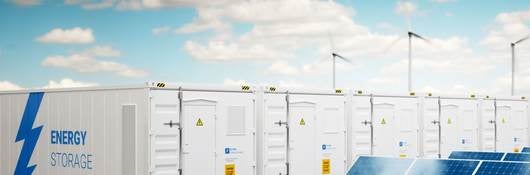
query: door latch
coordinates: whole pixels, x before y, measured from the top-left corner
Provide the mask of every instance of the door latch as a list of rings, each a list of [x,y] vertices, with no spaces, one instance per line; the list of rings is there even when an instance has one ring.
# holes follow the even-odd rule
[[[275,124],[280,126],[284,125],[288,125],[288,123],[286,122],[282,122],[280,119],[279,121],[274,123]]]
[[[371,126],[372,122],[370,121],[364,120],[366,121],[360,122],[365,125],[369,125],[370,124]]]
[[[435,120],[431,121],[431,123],[435,125],[441,123],[439,121]]]
[[[179,126],[179,123],[175,123],[171,121],[173,120],[171,120],[167,123],[164,123],[164,125],[169,126],[171,128],[174,126]]]

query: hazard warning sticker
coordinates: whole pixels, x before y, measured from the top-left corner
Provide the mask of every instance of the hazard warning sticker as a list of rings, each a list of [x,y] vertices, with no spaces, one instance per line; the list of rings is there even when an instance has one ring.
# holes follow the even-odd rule
[[[453,119],[449,118],[448,117],[447,124],[452,124],[452,120]]]
[[[299,121],[299,125],[303,126],[304,125],[306,124],[304,118],[301,118],[300,123]]]
[[[381,124],[384,125],[387,123],[384,117],[383,117],[381,121]]]
[[[225,164],[225,175],[236,175],[235,164]]]
[[[199,118],[196,123],[196,126],[204,126],[204,123],[202,119],[200,118]]]
[[[331,174],[330,159],[322,159],[322,174],[327,175],[327,174]]]

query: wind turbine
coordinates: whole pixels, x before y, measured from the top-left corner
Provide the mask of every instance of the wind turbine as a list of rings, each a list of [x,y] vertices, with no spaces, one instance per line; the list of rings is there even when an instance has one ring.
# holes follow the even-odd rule
[[[332,37],[330,33],[328,31],[328,35],[330,44],[330,50],[332,58],[332,76],[333,82],[332,86],[334,90],[336,87],[336,59],[338,58],[349,63],[352,63],[351,60],[338,54],[339,53],[334,52],[334,49]]]
[[[515,45],[516,45],[525,41],[529,39],[530,37],[530,36],[526,36],[521,39],[517,40],[517,41],[510,44],[511,46],[512,60],[511,69],[511,95],[514,96],[515,78]]]
[[[412,39],[413,37],[416,38],[420,39],[428,43],[432,43],[427,39],[425,38],[420,35],[413,32],[409,30],[407,33],[408,35],[408,73],[408,91],[411,92],[412,92]]]

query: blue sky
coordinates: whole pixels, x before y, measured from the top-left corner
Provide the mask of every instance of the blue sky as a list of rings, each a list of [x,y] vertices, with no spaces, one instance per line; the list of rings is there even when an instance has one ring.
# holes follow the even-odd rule
[[[358,0],[328,1],[293,0],[277,1],[235,1],[181,0],[177,1],[141,0],[110,0],[96,1],[76,0],[56,1],[22,0],[0,1],[0,19],[3,23],[0,34],[0,89],[135,84],[153,80],[158,81],[215,84],[239,84],[243,83],[326,88],[331,88],[330,52],[334,51],[352,60],[352,64],[338,61],[337,83],[339,87],[361,89],[379,92],[406,92],[406,68],[407,44],[406,39],[400,39],[409,28],[431,40],[431,44],[413,39],[413,65],[414,90],[444,93],[460,93],[509,94],[509,43],[529,34],[530,2],[521,0],[510,1],[446,0],[402,1],[362,1]],[[530,44],[521,44],[517,49],[517,91],[521,94],[530,93],[530,71],[525,69],[530,63],[523,58],[530,56]]]

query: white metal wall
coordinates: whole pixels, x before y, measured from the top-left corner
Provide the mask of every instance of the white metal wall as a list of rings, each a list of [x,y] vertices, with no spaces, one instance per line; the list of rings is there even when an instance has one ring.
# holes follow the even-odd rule
[[[34,123],[31,128],[43,126],[34,150],[30,160],[28,166],[36,165],[33,174],[54,174],[63,175],[100,174],[105,175],[122,174],[126,171],[141,174],[148,174],[147,151],[134,151],[138,150],[148,150],[148,132],[147,128],[148,104],[146,89],[129,89],[127,90],[85,91],[59,92],[48,92],[44,95]],[[15,142],[15,138],[18,132],[24,110],[28,100],[28,93],[19,94],[0,94],[0,148],[0,174],[13,174],[23,145],[28,142],[29,136],[19,142]],[[66,136],[68,143],[60,144],[55,143],[57,137],[52,137],[52,131],[86,132],[86,137],[84,145],[78,140],[77,144],[71,144],[77,137]],[[136,113],[135,118],[124,118],[121,107],[126,104],[136,104]],[[123,133],[123,129],[131,126],[123,126],[123,123],[131,123],[137,125],[131,127],[138,128],[135,133]],[[121,160],[126,153],[135,158],[133,162]],[[132,149],[125,149],[124,141],[133,141]],[[124,120],[134,120],[137,122],[124,122]],[[130,140],[125,140],[125,135]],[[127,150],[132,152],[121,152]],[[133,169],[131,171],[124,168]]]

